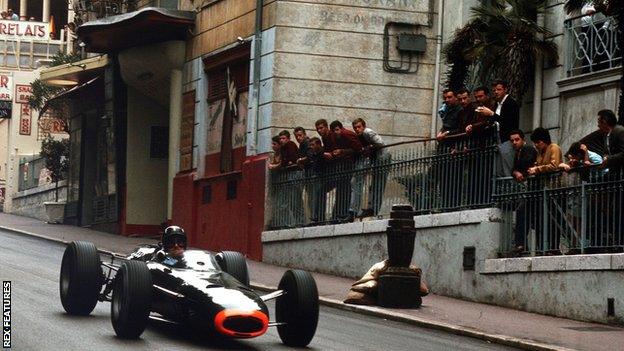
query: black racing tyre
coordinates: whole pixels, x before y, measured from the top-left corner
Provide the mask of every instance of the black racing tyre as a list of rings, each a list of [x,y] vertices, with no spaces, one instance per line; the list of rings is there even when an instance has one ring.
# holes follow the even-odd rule
[[[129,339],[134,339],[139,337],[146,328],[149,318],[151,306],[152,292],[152,279],[151,274],[145,262],[129,260],[123,263],[118,271],[113,283],[114,284],[113,293],[111,304],[111,320],[114,329],[118,337]]]
[[[286,324],[277,326],[279,335],[283,343],[289,346],[304,347],[308,345],[314,336],[318,322],[319,311],[318,292],[316,284],[313,277],[309,272],[301,270],[289,270],[283,276],[277,289],[282,290],[286,293],[276,299],[276,316],[277,322]]]
[[[73,315],[89,315],[93,310],[98,301],[99,294],[103,283],[103,276],[100,258],[96,248],[93,243],[81,241],[73,241],[65,249],[62,260],[59,284],[61,301],[64,308],[67,313]]]
[[[244,255],[238,252],[232,251],[223,251],[216,255],[217,260],[223,271],[224,271],[231,275],[244,285],[248,287],[250,285],[248,269],[245,257]]]

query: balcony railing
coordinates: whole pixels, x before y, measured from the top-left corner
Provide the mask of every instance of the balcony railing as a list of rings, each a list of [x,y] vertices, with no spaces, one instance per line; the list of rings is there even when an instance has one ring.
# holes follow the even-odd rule
[[[501,255],[508,256],[610,252],[621,252],[624,248],[624,224],[623,220],[624,202],[624,179],[622,175],[596,168],[579,168],[569,173],[556,172],[528,178],[526,182],[518,183],[512,177],[496,179],[494,198],[503,212],[501,247]]]
[[[566,39],[566,71],[568,77],[575,76],[586,73],[594,72],[623,65],[622,64],[622,50],[620,37],[622,33],[618,31],[618,24],[616,18],[612,17],[605,17],[602,13],[597,13],[592,16],[581,16],[569,19],[564,22]]]
[[[439,143],[434,139],[430,139],[390,145],[380,150],[374,158],[360,157],[353,160],[327,164],[322,171],[292,167],[271,172],[269,221],[268,226],[273,229],[344,222],[350,220],[350,215],[357,214],[362,209],[371,209],[374,216],[388,216],[392,205],[398,203],[410,203],[418,213],[426,213],[492,206],[491,192],[498,142],[497,126],[493,126],[480,135],[473,137],[458,135]]]

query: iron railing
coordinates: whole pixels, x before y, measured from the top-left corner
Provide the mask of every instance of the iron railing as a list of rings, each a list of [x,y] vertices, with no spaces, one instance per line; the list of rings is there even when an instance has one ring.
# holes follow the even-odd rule
[[[410,203],[418,214],[492,206],[491,190],[498,144],[497,124],[477,136],[456,135],[441,142],[430,139],[388,145],[377,152],[374,158],[361,156],[351,160],[327,164],[321,172],[311,168],[303,169],[295,167],[271,171],[271,183],[269,189],[270,202],[268,227],[274,229],[350,221],[351,216],[359,214],[362,209],[371,209],[368,214],[380,217],[389,215],[392,205],[398,203]]]
[[[609,252],[621,252],[624,248],[624,224],[623,220],[624,202],[624,178],[615,172],[606,172],[597,166],[593,168],[580,168],[568,173],[557,172],[528,178],[525,182],[520,183],[510,177],[496,179],[494,199],[502,210],[501,252],[504,256]]]
[[[566,59],[566,71],[568,77],[574,76],[586,73],[598,71],[622,65],[621,31],[618,31],[618,24],[615,17],[606,17],[601,13],[597,13],[592,16],[580,16],[569,19],[564,22],[566,39],[567,43],[566,48],[567,52]]]
[[[39,180],[42,168],[45,168],[45,159],[37,156],[32,156],[30,157],[23,157],[19,164],[19,173],[18,190],[21,191],[31,189],[39,186]]]

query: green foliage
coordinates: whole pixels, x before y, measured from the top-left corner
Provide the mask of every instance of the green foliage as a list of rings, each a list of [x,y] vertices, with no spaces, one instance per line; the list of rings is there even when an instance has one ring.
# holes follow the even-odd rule
[[[76,62],[80,60],[81,60],[81,55],[78,53],[66,54],[61,51],[60,51],[52,57],[52,61],[50,65],[50,67],[58,66],[64,64]]]
[[[39,79],[35,79],[31,84],[32,94],[29,98],[28,102],[30,107],[35,110],[41,110],[48,99],[57,94],[63,90],[63,88],[48,85]],[[59,102],[52,102],[50,107],[53,109],[55,107],[59,108]]]
[[[68,168],[69,152],[69,146],[70,144],[69,139],[55,140],[49,137],[42,141],[40,156],[45,157],[45,166],[51,173],[52,182],[63,180]]]
[[[509,82],[511,94],[520,100],[532,84],[535,62],[539,53],[551,66],[557,64],[558,58],[557,46],[553,41],[538,39],[538,35],[548,36],[551,32],[537,23],[538,14],[544,13],[547,0],[491,0],[472,8],[473,17],[466,25],[456,31],[453,39],[445,48],[445,57],[450,69],[447,73],[448,85],[455,88],[467,85],[468,73],[474,74],[472,85],[488,85],[493,79],[502,78]]]

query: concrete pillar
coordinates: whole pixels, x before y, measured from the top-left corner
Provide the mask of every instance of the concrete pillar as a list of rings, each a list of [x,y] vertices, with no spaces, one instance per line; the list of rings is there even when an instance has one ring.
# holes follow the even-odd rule
[[[167,203],[167,219],[172,220],[173,184],[173,180],[179,168],[178,165],[180,137],[180,129],[182,110],[182,69],[171,69],[170,90],[169,123],[169,141],[168,170]]]
[[[20,20],[28,20],[28,13],[27,0],[20,0],[20,12],[19,14]]]
[[[49,22],[50,18],[50,0],[43,0],[42,20],[42,22]]]
[[[7,11],[8,9],[8,0],[0,0],[0,11]]]

